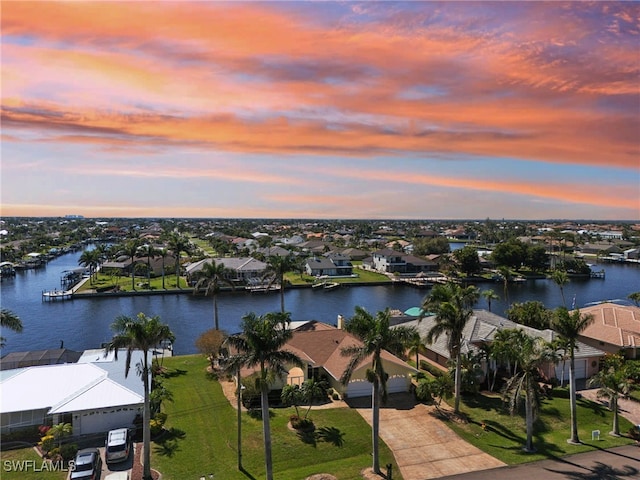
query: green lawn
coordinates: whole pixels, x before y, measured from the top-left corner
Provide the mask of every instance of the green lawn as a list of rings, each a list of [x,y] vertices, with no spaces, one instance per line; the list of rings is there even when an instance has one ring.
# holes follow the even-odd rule
[[[612,413],[603,405],[584,399],[578,399],[577,405],[578,433],[583,445],[570,445],[566,441],[570,436],[570,423],[569,400],[565,398],[544,399],[541,414],[534,427],[534,445],[538,451],[534,454],[528,454],[522,451],[526,438],[524,412],[513,416],[509,415],[499,395],[478,395],[473,397],[463,397],[461,411],[467,415],[470,423],[464,424],[451,422],[447,423],[463,438],[489,454],[509,464],[525,463],[552,457],[560,457],[571,454],[629,444],[633,441],[626,437],[613,437],[608,434],[612,428]],[[629,421],[620,416],[620,431],[624,435],[632,425]],[[593,430],[600,430],[600,440],[591,440]],[[481,424],[485,422],[487,429],[483,430]]]
[[[246,413],[242,415],[243,443],[243,464],[248,474],[237,471],[237,433],[236,412],[225,397],[218,381],[208,379],[205,372],[207,362],[202,356],[181,356],[165,360],[164,364],[170,369],[170,376],[163,383],[173,392],[174,402],[164,404],[168,419],[165,426],[173,435],[152,444],[152,466],[162,472],[164,480],[196,478],[209,473],[215,473],[217,478],[232,479],[265,478],[261,420],[253,418]],[[371,464],[371,428],[357,412],[346,408],[322,410],[312,410],[310,415],[317,428],[328,427],[337,439],[342,438],[342,447],[326,441],[301,438],[287,427],[288,417],[294,410],[275,408],[271,422],[272,430],[274,474],[279,479],[300,480],[315,473],[330,473],[343,480],[361,478],[359,472]],[[381,441],[381,464],[394,463],[394,479],[401,478],[392,454]]]
[[[357,275],[356,277],[336,278],[330,278],[329,281],[343,284],[362,283],[378,283],[382,282],[387,283],[391,283],[391,280],[385,275],[378,273],[365,270],[358,268],[354,268],[353,273]],[[299,273],[289,272],[285,275],[285,279],[289,281],[293,285],[311,285],[317,281],[315,277],[306,274],[300,275]]]
[[[87,281],[79,288],[77,292],[88,292],[92,290],[100,291],[101,289],[112,288],[118,286],[120,291],[127,292],[132,291],[132,281],[131,276],[114,276],[100,273],[91,281]],[[148,284],[146,276],[136,276],[134,282],[136,286],[136,291],[142,292],[151,290],[156,291],[163,291],[162,282],[162,276],[151,278]],[[165,289],[176,289],[176,278],[174,274],[165,275],[164,282]],[[184,277],[180,277],[180,288],[187,288],[188,286]]]
[[[4,451],[0,453],[2,466],[0,468],[0,477],[4,480],[64,480],[67,476],[67,472],[62,470],[62,464],[43,464],[42,458],[31,448],[24,448],[18,450]]]

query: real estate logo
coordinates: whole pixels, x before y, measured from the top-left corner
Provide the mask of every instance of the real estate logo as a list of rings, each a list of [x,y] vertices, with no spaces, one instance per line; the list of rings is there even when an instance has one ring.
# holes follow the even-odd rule
[[[3,471],[8,472],[65,472],[69,470],[73,471],[75,466],[74,461],[70,461],[67,468],[62,460],[54,462],[47,460],[42,460],[41,462],[34,460],[5,460],[3,463]]]

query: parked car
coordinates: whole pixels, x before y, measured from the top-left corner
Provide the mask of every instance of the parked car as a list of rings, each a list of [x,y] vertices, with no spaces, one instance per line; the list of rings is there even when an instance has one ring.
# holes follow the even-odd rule
[[[105,459],[107,463],[119,462],[126,461],[129,457],[132,446],[132,441],[129,429],[125,428],[120,428],[108,432],[107,438],[105,444]]]
[[[70,475],[70,480],[97,480],[100,478],[102,466],[102,461],[99,450],[95,448],[87,448],[78,451],[75,457],[73,466]]]

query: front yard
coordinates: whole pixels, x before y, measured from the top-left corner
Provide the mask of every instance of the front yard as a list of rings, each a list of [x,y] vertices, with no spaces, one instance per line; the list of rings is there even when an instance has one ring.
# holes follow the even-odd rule
[[[208,363],[203,356],[178,356],[164,361],[170,376],[162,382],[173,393],[174,401],[165,405],[168,434],[152,443],[152,467],[162,472],[164,480],[181,480],[214,473],[216,478],[232,479],[265,478],[261,419],[243,413],[242,420],[243,465],[248,475],[237,470],[237,431],[236,412],[224,395],[219,381],[207,379],[205,371]],[[287,427],[289,416],[295,411],[291,408],[275,408],[271,419],[274,474],[279,479],[300,480],[317,473],[331,473],[341,480],[361,479],[360,470],[371,466],[371,428],[355,410],[344,408],[318,410],[312,409],[310,415],[318,429],[325,427],[323,438],[299,435]],[[381,464],[394,463],[394,479],[401,479],[392,454],[381,441]]]

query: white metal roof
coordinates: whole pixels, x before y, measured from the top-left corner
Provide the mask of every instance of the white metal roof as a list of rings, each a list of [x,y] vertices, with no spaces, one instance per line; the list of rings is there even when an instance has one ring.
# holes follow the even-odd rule
[[[88,350],[77,363],[29,367],[22,369],[4,371],[0,379],[0,413],[45,409],[50,409],[49,413],[61,413],[137,404],[143,402],[143,384],[136,370],[136,365],[142,358],[142,352],[134,352],[129,374],[125,379],[124,370],[126,351],[120,351],[116,362],[113,353],[105,358],[102,354],[103,350]]]

